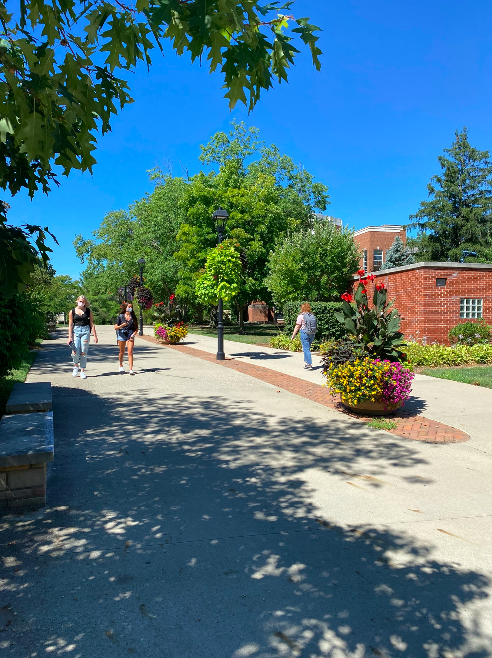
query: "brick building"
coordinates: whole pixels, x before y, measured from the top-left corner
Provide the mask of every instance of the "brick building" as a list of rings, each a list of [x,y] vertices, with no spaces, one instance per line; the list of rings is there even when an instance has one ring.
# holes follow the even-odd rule
[[[402,318],[402,331],[407,339],[413,339],[420,342],[449,344],[448,330],[460,322],[483,318],[487,323],[492,324],[492,264],[422,262],[391,269],[373,272],[376,278],[374,283],[384,283],[388,291],[388,297],[395,300],[395,305]],[[368,293],[372,299],[374,284],[369,284]]]
[[[355,231],[354,236],[355,241],[363,253],[360,263],[360,268],[366,271],[377,271],[385,261],[386,252],[392,245],[397,235],[401,238],[404,244],[406,244],[406,229],[400,225],[383,225],[379,226],[371,226]]]

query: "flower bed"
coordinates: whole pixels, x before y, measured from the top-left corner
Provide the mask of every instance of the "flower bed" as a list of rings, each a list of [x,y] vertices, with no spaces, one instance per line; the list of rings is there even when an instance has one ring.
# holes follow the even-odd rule
[[[164,342],[175,344],[187,336],[188,332],[188,326],[181,322],[173,326],[158,324],[154,325],[154,334],[157,339]]]
[[[414,342],[408,342],[405,348],[407,360],[414,366],[440,367],[441,366],[455,366],[479,364],[492,364],[492,344],[461,345],[456,345],[451,347],[439,344],[433,344],[425,345]]]

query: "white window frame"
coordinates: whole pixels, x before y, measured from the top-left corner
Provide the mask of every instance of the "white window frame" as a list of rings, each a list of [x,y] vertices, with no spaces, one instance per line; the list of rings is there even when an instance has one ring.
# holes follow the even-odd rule
[[[460,298],[460,319],[481,319],[483,316],[483,299],[471,298]]]
[[[367,271],[367,250],[363,250],[363,268],[366,273]]]
[[[381,249],[374,249],[373,252],[373,270],[377,269],[376,268],[376,266],[379,262],[379,267],[381,267],[384,261],[384,251]],[[376,262],[376,252],[378,252],[378,259]],[[380,262],[379,259],[379,253],[380,255]]]

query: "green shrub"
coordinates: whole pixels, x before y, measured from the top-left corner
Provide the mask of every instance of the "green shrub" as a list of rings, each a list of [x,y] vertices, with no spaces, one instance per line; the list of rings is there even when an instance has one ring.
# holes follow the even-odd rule
[[[325,373],[332,366],[336,367],[344,364],[348,362],[353,362],[359,359],[363,359],[367,354],[363,346],[357,344],[353,341],[349,340],[342,340],[331,343],[324,352],[322,360],[323,370]]]
[[[269,342],[270,347],[287,350],[294,352],[302,352],[302,346],[299,334],[296,335],[293,342],[288,334],[279,334],[279,335],[272,337]]]
[[[8,300],[0,298],[0,316],[3,320],[0,324],[0,377],[4,377],[15,368],[19,367],[29,355],[29,348],[35,345],[36,338],[48,338],[44,313],[38,310],[37,306],[23,294],[15,294]]]
[[[439,344],[434,344],[424,345],[413,342],[409,342],[405,349],[408,361],[415,366],[426,366],[430,367],[451,366],[457,366],[477,363],[482,364],[488,364],[492,363],[492,344],[461,345],[447,346]]]
[[[484,320],[481,320],[477,322],[469,321],[461,323],[450,329],[448,335],[452,344],[469,345],[473,345],[483,343],[489,343],[491,340],[492,327],[486,324]]]
[[[335,340],[343,338],[347,335],[346,327],[336,319],[335,313],[342,311],[342,302],[310,302],[313,314],[317,317],[317,339],[321,341],[324,339],[330,339]],[[283,307],[283,311],[286,333],[291,335],[300,311],[301,302],[286,302]]]

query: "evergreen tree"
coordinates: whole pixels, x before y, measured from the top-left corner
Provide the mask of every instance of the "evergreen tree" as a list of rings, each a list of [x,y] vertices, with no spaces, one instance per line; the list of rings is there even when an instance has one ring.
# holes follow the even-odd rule
[[[441,174],[433,177],[428,187],[431,200],[422,202],[416,214],[409,218],[415,220],[411,226],[418,229],[419,236],[411,242],[418,247],[418,260],[431,261],[459,261],[463,259],[469,262],[487,260],[492,246],[492,164],[489,151],[480,151],[472,147],[468,140],[468,131],[466,126],[461,132],[457,131],[455,140],[450,149],[444,149],[445,155],[438,158],[442,170]],[[464,252],[474,252],[476,256],[464,257]]]
[[[403,242],[399,236],[396,237],[390,249],[386,253],[386,259],[380,270],[384,270],[402,266],[411,264],[415,262],[415,260],[409,248],[405,246]]]

